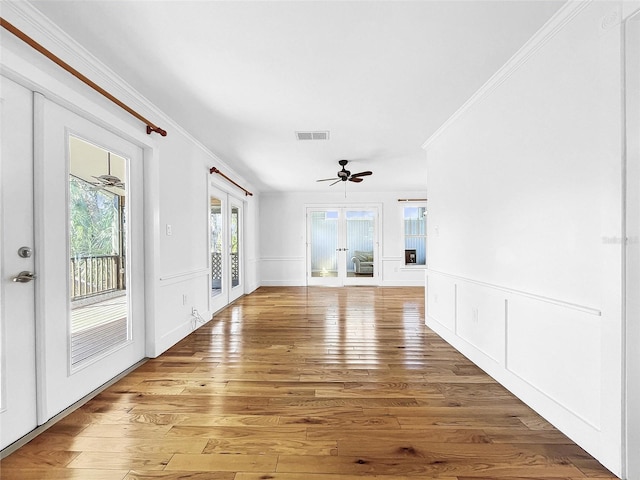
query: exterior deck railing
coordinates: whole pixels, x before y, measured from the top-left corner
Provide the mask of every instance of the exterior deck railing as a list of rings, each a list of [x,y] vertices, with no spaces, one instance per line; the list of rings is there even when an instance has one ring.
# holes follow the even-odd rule
[[[124,262],[124,257],[116,255],[95,255],[93,256],[84,256],[72,257],[70,260],[70,297],[72,301],[125,289]]]
[[[211,255],[212,280],[213,288],[220,288],[222,275],[222,257],[220,252],[212,252]],[[238,285],[239,281],[239,257],[237,253],[231,253],[231,264],[232,282],[232,286]]]

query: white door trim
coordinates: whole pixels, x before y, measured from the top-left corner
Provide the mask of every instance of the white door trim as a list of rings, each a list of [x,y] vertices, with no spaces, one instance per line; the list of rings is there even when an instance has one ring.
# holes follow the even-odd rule
[[[625,116],[623,120],[624,149],[623,180],[623,236],[626,240],[624,254],[623,326],[623,389],[622,462],[622,470],[623,478],[640,479],[640,433],[640,244],[638,240],[640,235],[640,39],[640,11],[623,22],[624,72],[624,108]]]

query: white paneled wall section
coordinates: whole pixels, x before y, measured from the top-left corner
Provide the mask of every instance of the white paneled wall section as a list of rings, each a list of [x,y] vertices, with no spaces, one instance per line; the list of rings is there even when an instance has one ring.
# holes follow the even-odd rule
[[[624,459],[623,427],[622,278],[623,192],[622,111],[622,2],[569,2],[519,52],[426,143],[428,171],[427,192],[429,199],[427,305],[427,324],[617,474],[622,476]]]

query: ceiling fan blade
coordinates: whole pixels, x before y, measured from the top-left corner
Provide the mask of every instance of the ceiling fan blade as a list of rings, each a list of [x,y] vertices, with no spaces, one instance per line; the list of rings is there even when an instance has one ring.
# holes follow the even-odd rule
[[[316,180],[316,182],[331,181],[335,180],[339,180],[339,177],[333,177],[335,178],[322,179]]]
[[[363,180],[362,178],[356,177],[352,177],[348,179],[350,180],[348,181],[351,181],[357,183],[362,182]]]
[[[372,175],[373,172],[369,171],[365,171],[357,173],[356,173],[350,176],[353,178],[354,177],[360,177]]]
[[[343,179],[339,179],[333,183],[332,183],[328,186],[332,186],[336,184],[341,182],[342,180]]]

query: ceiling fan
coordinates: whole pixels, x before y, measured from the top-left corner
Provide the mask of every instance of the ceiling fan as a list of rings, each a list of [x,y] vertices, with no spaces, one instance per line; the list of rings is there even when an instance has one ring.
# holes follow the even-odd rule
[[[343,181],[343,182],[350,181],[357,183],[364,181],[362,177],[372,175],[373,172],[369,171],[365,171],[353,174],[349,171],[345,169],[345,167],[349,161],[343,159],[338,162],[342,169],[337,172],[337,177],[334,178],[322,179],[317,180],[317,182],[330,181],[334,181],[329,185],[331,186]]]
[[[111,175],[111,155],[108,151],[108,173],[98,176],[92,176],[98,181],[93,183],[96,189],[111,188],[118,188],[125,189],[125,183],[118,177],[114,175]]]

